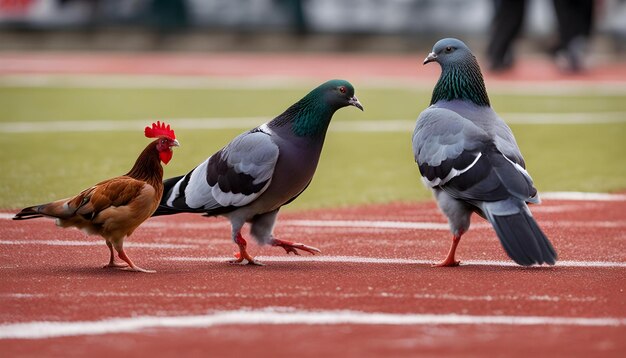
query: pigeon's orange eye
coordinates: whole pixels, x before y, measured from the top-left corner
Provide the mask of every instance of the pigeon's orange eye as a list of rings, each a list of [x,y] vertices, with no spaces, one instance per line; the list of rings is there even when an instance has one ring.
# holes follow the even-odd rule
[[[346,93],[346,87],[342,86],[340,88],[339,86],[339,91],[342,93]]]

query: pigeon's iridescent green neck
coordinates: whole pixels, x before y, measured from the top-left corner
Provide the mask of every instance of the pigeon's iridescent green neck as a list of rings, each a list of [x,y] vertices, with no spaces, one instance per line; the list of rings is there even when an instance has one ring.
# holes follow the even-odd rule
[[[477,62],[473,57],[463,62],[456,62],[452,65],[446,64],[442,64],[442,73],[434,89],[430,103],[431,105],[441,100],[451,101],[455,99],[466,100],[470,101],[480,106],[490,106],[489,99],[481,72]]]
[[[336,108],[325,101],[323,93],[315,90],[290,107],[282,114],[273,120],[269,125],[278,127],[286,125],[290,125],[292,131],[296,136],[323,139],[325,135],[333,115],[338,108]]]
[[[333,115],[336,110],[327,104],[320,98],[307,98],[308,96],[299,101],[302,102],[309,100],[301,106],[299,113],[298,113],[293,120],[292,129],[295,134],[302,137],[316,137],[325,136],[327,130]]]

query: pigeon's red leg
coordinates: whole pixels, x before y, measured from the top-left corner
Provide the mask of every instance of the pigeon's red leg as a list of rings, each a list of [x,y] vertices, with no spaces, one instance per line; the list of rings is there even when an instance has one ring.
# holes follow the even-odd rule
[[[463,233],[461,231],[458,235],[454,235],[452,241],[452,243],[447,256],[445,260],[437,264],[431,265],[434,267],[452,267],[457,266],[461,263],[460,262],[455,260],[455,252],[461,237]]]
[[[126,254],[123,249],[119,249],[121,250],[118,250],[118,256],[127,263],[129,267],[125,268],[125,270],[138,272],[151,273],[157,272],[153,270],[149,270],[141,268],[135,265]]]
[[[313,255],[317,253],[321,253],[321,250],[317,249],[317,248],[302,244],[303,243],[295,243],[283,240],[279,240],[274,238],[271,242],[271,245],[281,247],[285,250],[287,254],[292,253],[296,255],[300,255],[296,249],[300,250],[305,251]]]
[[[106,243],[110,251],[110,260],[108,264],[102,267],[105,268],[122,268],[127,267],[127,264],[115,262],[115,257],[112,244],[107,240],[106,239]]]
[[[247,244],[246,240],[243,238],[240,232],[238,232],[235,241],[238,246],[240,251],[235,254],[236,260],[231,260],[228,262],[234,264],[247,265],[257,265],[262,266],[263,264],[255,260],[248,254],[246,250]]]

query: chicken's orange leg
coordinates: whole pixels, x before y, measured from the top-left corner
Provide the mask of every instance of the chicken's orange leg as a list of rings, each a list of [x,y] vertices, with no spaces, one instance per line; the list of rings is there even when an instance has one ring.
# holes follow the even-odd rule
[[[271,245],[274,246],[282,247],[286,252],[288,254],[292,253],[296,255],[300,255],[296,249],[302,250],[314,255],[317,253],[321,253],[321,250],[301,243],[295,243],[287,241],[276,239],[275,238],[271,241]]]
[[[113,249],[113,245],[107,240],[106,239],[106,243],[110,251],[110,260],[108,264],[102,267],[105,268],[123,268],[128,266],[127,264],[123,263],[119,263],[115,262],[115,257]]]
[[[461,261],[456,261],[455,258],[455,252],[461,237],[463,233],[462,232],[457,235],[453,235],[452,243],[447,256],[445,260],[437,264],[431,265],[434,267],[454,267],[459,265]]]
[[[248,265],[257,265],[262,266],[263,264],[259,262],[254,260],[254,258],[249,255],[246,250],[247,244],[246,240],[243,238],[240,232],[238,232],[235,239],[235,242],[238,246],[240,251],[235,254],[236,260],[231,260],[228,262],[233,264]]]
[[[141,268],[135,265],[126,254],[123,249],[124,248],[120,248],[118,251],[118,256],[127,263],[128,263],[129,267],[126,270],[138,272],[150,273],[154,273],[157,271],[151,270],[149,270]]]

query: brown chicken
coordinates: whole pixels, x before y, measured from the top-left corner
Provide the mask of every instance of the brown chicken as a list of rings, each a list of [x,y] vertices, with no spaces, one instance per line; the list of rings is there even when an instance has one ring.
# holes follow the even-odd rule
[[[158,206],[163,193],[163,169],[160,162],[167,164],[173,156],[172,147],[179,145],[174,132],[168,124],[157,122],[145,128],[145,136],[149,138],[158,138],[147,146],[139,156],[131,170],[125,175],[103,181],[83,191],[76,196],[40,205],[25,208],[14,216],[13,220],[22,220],[43,217],[56,218],[56,224],[62,228],[75,227],[91,235],[99,235],[104,238],[110,252],[110,261],[104,268],[125,268],[132,271],[151,272],[155,271],[142,269],[134,264],[126,254],[123,248],[124,237],[130,236],[136,228],[152,215]],[[126,264],[115,262],[114,247],[118,255]]]

